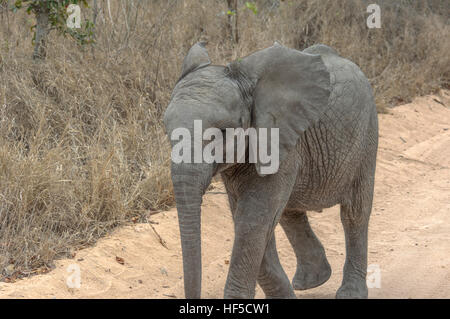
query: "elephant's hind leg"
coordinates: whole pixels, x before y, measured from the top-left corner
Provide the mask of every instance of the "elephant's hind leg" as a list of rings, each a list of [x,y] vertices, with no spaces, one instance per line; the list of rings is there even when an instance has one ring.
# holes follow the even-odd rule
[[[326,282],[331,277],[331,268],[326,257],[324,248],[310,226],[306,213],[305,211],[285,210],[280,220],[280,223],[284,230],[293,248],[297,258],[297,268],[296,273],[292,281],[292,284],[295,290],[305,290],[319,286]]]
[[[366,281],[367,263],[368,229],[369,219],[372,205],[373,189],[373,177],[357,178],[352,188],[352,191],[348,199],[341,204],[341,220],[344,228],[346,247],[346,259],[344,269],[342,285],[337,292],[336,298],[368,298],[368,291]]]
[[[265,294],[267,299],[295,299],[296,297],[291,284],[280,263],[276,247],[275,234],[273,234],[271,239],[268,244],[260,268],[258,278],[258,282]]]

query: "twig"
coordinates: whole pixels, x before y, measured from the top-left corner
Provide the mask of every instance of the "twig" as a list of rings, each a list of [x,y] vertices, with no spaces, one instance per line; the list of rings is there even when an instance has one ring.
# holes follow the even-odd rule
[[[165,241],[164,240],[158,233],[152,224],[149,224],[152,229],[156,235],[161,245],[167,249],[168,249],[168,248]]]
[[[444,106],[445,106],[445,104],[439,100],[435,98],[433,98],[434,101]]]
[[[109,17],[110,18],[110,22],[113,26],[113,23],[114,25],[112,15],[111,13],[110,0],[107,0],[107,5]]]

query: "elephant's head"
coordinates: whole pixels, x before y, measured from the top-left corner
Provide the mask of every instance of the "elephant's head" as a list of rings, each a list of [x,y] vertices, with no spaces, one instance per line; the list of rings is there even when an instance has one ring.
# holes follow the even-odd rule
[[[295,145],[301,133],[316,122],[327,106],[330,93],[330,76],[320,56],[308,54],[284,47],[276,43],[271,47],[254,53],[225,66],[212,65],[203,44],[198,43],[191,48],[184,60],[181,75],[174,89],[171,100],[164,117],[164,121],[169,138],[179,138],[175,132],[180,128],[189,133],[193,141],[190,154],[183,154],[183,162],[172,162],[172,178],[179,218],[183,257],[185,298],[199,298],[201,291],[201,256],[200,211],[202,197],[214,174],[234,163],[223,164],[216,162],[195,161],[195,148],[206,146],[197,144],[194,137],[203,134],[195,131],[194,120],[201,120],[203,130],[214,128],[223,132],[228,128],[268,128],[279,128],[279,158],[281,165],[289,152]],[[260,163],[256,161],[255,168],[260,175],[264,175]]]

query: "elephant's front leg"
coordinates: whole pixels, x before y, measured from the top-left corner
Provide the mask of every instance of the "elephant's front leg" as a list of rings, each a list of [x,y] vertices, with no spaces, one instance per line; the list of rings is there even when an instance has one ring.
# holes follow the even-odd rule
[[[263,192],[250,192],[252,193],[242,194],[238,200],[234,214],[235,236],[229,271],[225,288],[224,298],[254,298],[256,283],[269,241],[272,237],[274,228],[281,213],[284,207],[282,203],[276,200],[273,200]]]
[[[267,207],[261,207],[260,203],[252,196],[246,196],[244,200],[238,201],[234,216],[235,236],[229,271],[225,287],[224,298],[249,299],[254,298],[257,278],[268,240],[268,237],[271,225],[267,221]]]
[[[291,284],[279,261],[276,245],[275,234],[272,234],[271,238],[267,244],[261,264],[257,281],[263,290],[267,299],[295,299],[296,297]],[[229,192],[229,202],[233,217],[233,221],[235,222],[236,210],[237,202],[235,197],[231,196]]]

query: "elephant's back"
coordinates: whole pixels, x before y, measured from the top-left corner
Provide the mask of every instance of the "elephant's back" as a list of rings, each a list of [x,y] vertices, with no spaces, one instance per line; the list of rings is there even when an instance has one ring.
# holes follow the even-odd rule
[[[302,52],[310,54],[327,55],[334,55],[339,56],[339,53],[334,49],[326,45],[322,44],[316,44],[314,45],[309,47],[302,51]]]
[[[303,50],[304,53],[320,55],[330,74],[330,81],[331,89],[330,100],[330,105],[329,109],[336,109],[338,112],[342,107],[342,112],[352,113],[353,110],[364,110],[368,113],[372,114],[376,113],[376,108],[374,100],[373,91],[369,81],[361,69],[353,62],[345,58],[340,56],[336,50],[323,44],[317,44]]]

